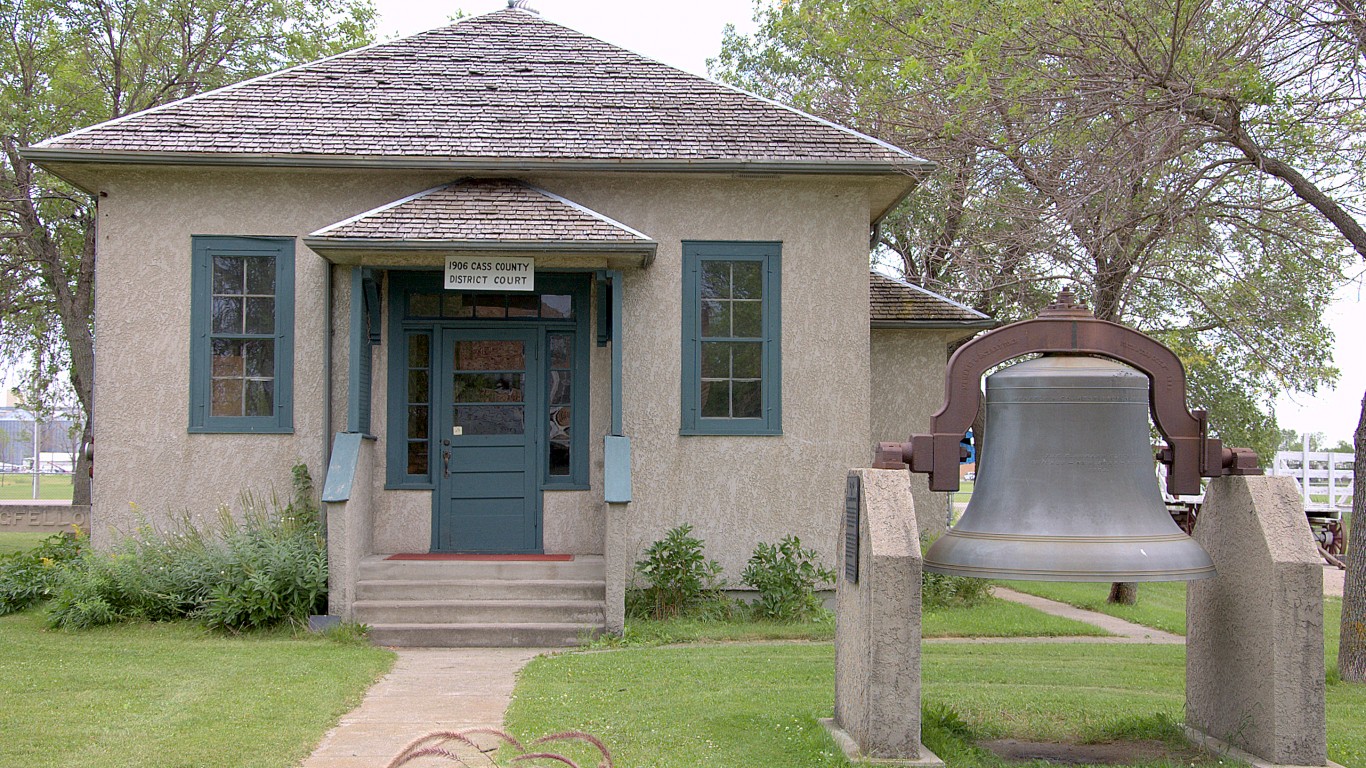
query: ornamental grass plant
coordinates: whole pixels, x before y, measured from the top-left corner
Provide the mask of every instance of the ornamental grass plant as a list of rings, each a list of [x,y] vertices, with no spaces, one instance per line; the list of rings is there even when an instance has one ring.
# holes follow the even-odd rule
[[[326,553],[317,506],[312,500],[312,483],[302,465],[295,468],[294,500],[282,506],[276,498],[267,503],[244,494],[239,514],[221,506],[212,522],[200,525],[184,514],[166,531],[147,524],[109,551],[87,551],[61,568],[52,594],[47,623],[54,628],[79,629],[130,620],[195,620],[212,628],[234,632],[290,624],[300,625],[325,606],[327,579]]]

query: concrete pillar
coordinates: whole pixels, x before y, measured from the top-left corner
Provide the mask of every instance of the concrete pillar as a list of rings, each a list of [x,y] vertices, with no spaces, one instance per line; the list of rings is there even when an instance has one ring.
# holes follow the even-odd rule
[[[921,724],[921,582],[922,560],[915,510],[905,470],[853,469],[849,474],[849,498],[857,497],[841,516],[837,563],[835,663],[835,710],[833,720],[824,721],[851,760],[873,758],[908,765],[943,766],[942,762],[920,744]],[[857,580],[850,579],[845,567],[856,558]],[[857,531],[848,530],[853,509],[857,509]]]
[[[604,552],[605,578],[605,631],[618,636],[624,632],[625,610],[625,591],[631,568],[628,555],[627,537],[629,505],[622,503],[605,503],[606,526]]]
[[[1189,584],[1187,602],[1187,724],[1203,742],[1207,736],[1275,765],[1327,766],[1323,629],[1322,570],[1302,504],[1292,477],[1232,476],[1211,480],[1193,536],[1213,558],[1218,576]]]
[[[351,621],[361,560],[373,552],[373,497],[376,441],[372,439],[361,439],[357,436],[355,451],[355,462],[348,489],[337,497],[345,500],[328,502],[328,492],[324,490],[324,508],[326,517],[328,566],[328,613]],[[334,465],[342,454],[334,445]],[[332,471],[329,467],[329,482]]]

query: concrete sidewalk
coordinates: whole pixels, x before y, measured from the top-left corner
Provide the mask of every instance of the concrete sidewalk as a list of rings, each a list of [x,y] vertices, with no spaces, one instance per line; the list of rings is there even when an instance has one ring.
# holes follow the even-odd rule
[[[342,717],[338,725],[326,734],[314,753],[302,763],[303,768],[382,768],[408,743],[434,730],[463,730],[479,727],[500,728],[519,671],[533,658],[550,650],[514,648],[461,648],[441,649],[401,648],[394,669],[368,690],[360,706]]]

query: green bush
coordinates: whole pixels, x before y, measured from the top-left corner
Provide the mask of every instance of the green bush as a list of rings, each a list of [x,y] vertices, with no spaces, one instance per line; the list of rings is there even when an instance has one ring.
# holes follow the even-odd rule
[[[942,574],[925,571],[922,577],[922,607],[927,608],[940,608],[967,607],[979,604],[990,598],[991,582],[983,579]]]
[[[52,597],[64,566],[78,557],[89,539],[79,529],[75,535],[58,534],[45,538],[34,549],[0,556],[0,616],[21,611]]]
[[[645,558],[636,563],[636,572],[647,582],[645,587],[631,590],[627,600],[628,612],[635,616],[648,616],[659,619],[693,613],[712,604],[725,603],[722,593],[723,584],[717,580],[722,568],[715,560],[707,560],[703,553],[703,541],[691,536],[692,525],[684,524],[669,530],[663,538],[656,541],[646,550]]]
[[[233,631],[261,628],[287,622],[302,623],[325,604],[327,575],[325,546],[308,472],[301,465],[295,468],[295,500],[283,508],[276,502],[267,506],[245,496],[240,523],[226,508],[221,508],[216,523],[202,528],[183,518],[169,535],[146,526],[111,552],[87,552],[64,568],[47,618],[50,626],[77,629],[125,620],[154,620],[195,619],[217,629]]]
[[[803,548],[798,537],[789,534],[776,545],[761,543],[757,545],[742,575],[742,583],[758,590],[760,598],[751,606],[755,617],[776,620],[799,620],[821,615],[824,611],[820,598],[815,594],[816,586],[834,584],[835,572],[820,565],[815,549]]]

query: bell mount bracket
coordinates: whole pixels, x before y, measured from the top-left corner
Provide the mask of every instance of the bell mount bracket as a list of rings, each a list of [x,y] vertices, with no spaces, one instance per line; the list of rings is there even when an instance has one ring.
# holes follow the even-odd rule
[[[929,488],[934,491],[956,491],[959,485],[960,442],[982,405],[981,379],[987,371],[1005,361],[1030,353],[1048,353],[1103,356],[1122,362],[1144,373],[1150,379],[1150,409],[1154,423],[1168,445],[1156,457],[1168,466],[1167,491],[1172,496],[1200,494],[1200,478],[1230,474],[1261,474],[1257,455],[1247,448],[1224,448],[1220,439],[1209,437],[1206,411],[1186,408],[1185,370],[1176,354],[1155,339],[1123,325],[1098,319],[1065,288],[1055,301],[1031,320],[1016,322],[988,332],[959,347],[947,365],[944,403],[931,420],[931,434],[913,434],[907,443],[879,443],[874,468],[902,469],[929,474]]]

